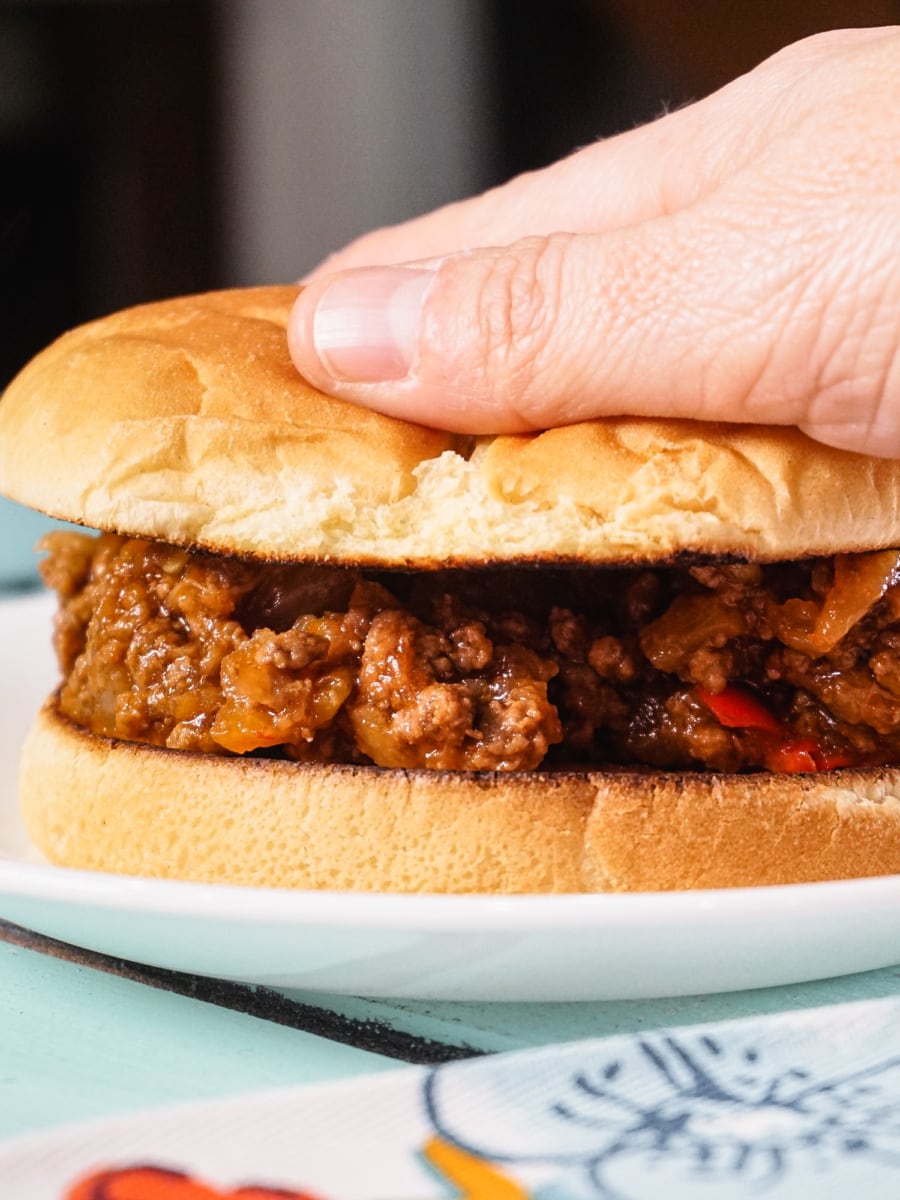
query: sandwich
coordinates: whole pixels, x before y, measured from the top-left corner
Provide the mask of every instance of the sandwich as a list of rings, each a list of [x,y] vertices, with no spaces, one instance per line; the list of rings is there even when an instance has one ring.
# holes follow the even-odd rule
[[[184,297],[125,310],[67,333],[21,370],[0,401],[0,490],[15,500],[98,533],[56,531],[43,540],[42,574],[61,599],[54,634],[62,681],[37,718],[22,755],[20,796],[26,827],[35,845],[55,864],[135,875],[274,887],[453,893],[603,892],[751,886],[885,874],[900,871],[900,464],[818,446],[796,430],[641,419],[600,420],[528,435],[469,438],[398,421],[322,395],[294,371],[284,331],[296,288],[264,286]]]

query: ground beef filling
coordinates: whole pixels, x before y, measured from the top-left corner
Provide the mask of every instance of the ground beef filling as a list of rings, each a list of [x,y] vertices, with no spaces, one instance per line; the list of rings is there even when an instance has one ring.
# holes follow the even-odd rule
[[[895,550],[762,566],[745,564],[639,569],[510,569],[383,574],[336,568],[261,564],[195,553],[157,542],[60,532],[45,538],[44,578],[62,598],[54,639],[64,675],[59,706],[74,722],[99,735],[217,754],[274,754],[295,759],[475,771],[614,765],[698,770],[795,772],[900,762],[900,552]]]

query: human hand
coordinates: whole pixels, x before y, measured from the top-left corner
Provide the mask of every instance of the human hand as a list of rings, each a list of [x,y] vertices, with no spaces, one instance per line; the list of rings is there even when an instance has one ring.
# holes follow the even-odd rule
[[[289,327],[290,350],[300,372],[331,394],[423,424],[476,433],[521,432],[602,416],[625,414],[796,425],[824,443],[878,455],[900,455],[900,27],[825,33],[790,46],[712,96],[478,197],[360,239],[322,264],[298,299]]]

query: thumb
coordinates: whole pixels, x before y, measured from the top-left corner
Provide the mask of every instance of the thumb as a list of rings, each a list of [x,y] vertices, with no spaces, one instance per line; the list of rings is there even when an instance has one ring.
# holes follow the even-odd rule
[[[634,375],[626,394],[617,383],[615,361],[631,355],[621,341],[633,324],[635,308],[651,309],[650,297],[627,284],[637,273],[616,271],[609,246],[596,236],[555,234],[525,238],[505,247],[485,248],[424,262],[349,270],[311,282],[299,295],[288,326],[289,348],[298,370],[323,391],[404,419],[461,432],[490,433],[515,432],[567,423],[637,399]]]
[[[290,350],[298,369],[322,390],[389,414],[430,426],[471,433],[516,433],[602,416],[628,415],[805,425],[814,434],[815,420],[827,416],[829,441],[866,449],[873,421],[865,406],[877,406],[879,396],[853,396],[853,382],[833,379],[842,370],[838,353],[854,306],[828,305],[828,279],[818,280],[805,241],[787,226],[761,232],[695,206],[671,215],[600,234],[554,234],[408,266],[357,269],[317,280],[298,297],[289,327]],[[824,378],[848,410],[846,438],[841,435],[842,413],[816,405]],[[900,446],[900,431],[879,430],[877,452],[888,453]]]

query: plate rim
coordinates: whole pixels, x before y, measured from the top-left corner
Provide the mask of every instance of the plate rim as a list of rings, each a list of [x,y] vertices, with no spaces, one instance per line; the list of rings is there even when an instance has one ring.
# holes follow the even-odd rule
[[[227,924],[309,925],[318,927],[399,930],[507,933],[561,931],[597,931],[645,927],[682,927],[689,921],[710,926],[741,919],[762,920],[779,914],[823,920],[833,911],[848,919],[853,911],[871,916],[882,909],[900,910],[900,875],[786,885],[673,892],[534,894],[523,895],[342,892],[245,886],[114,875],[0,858],[0,896],[165,917],[176,915]]]

